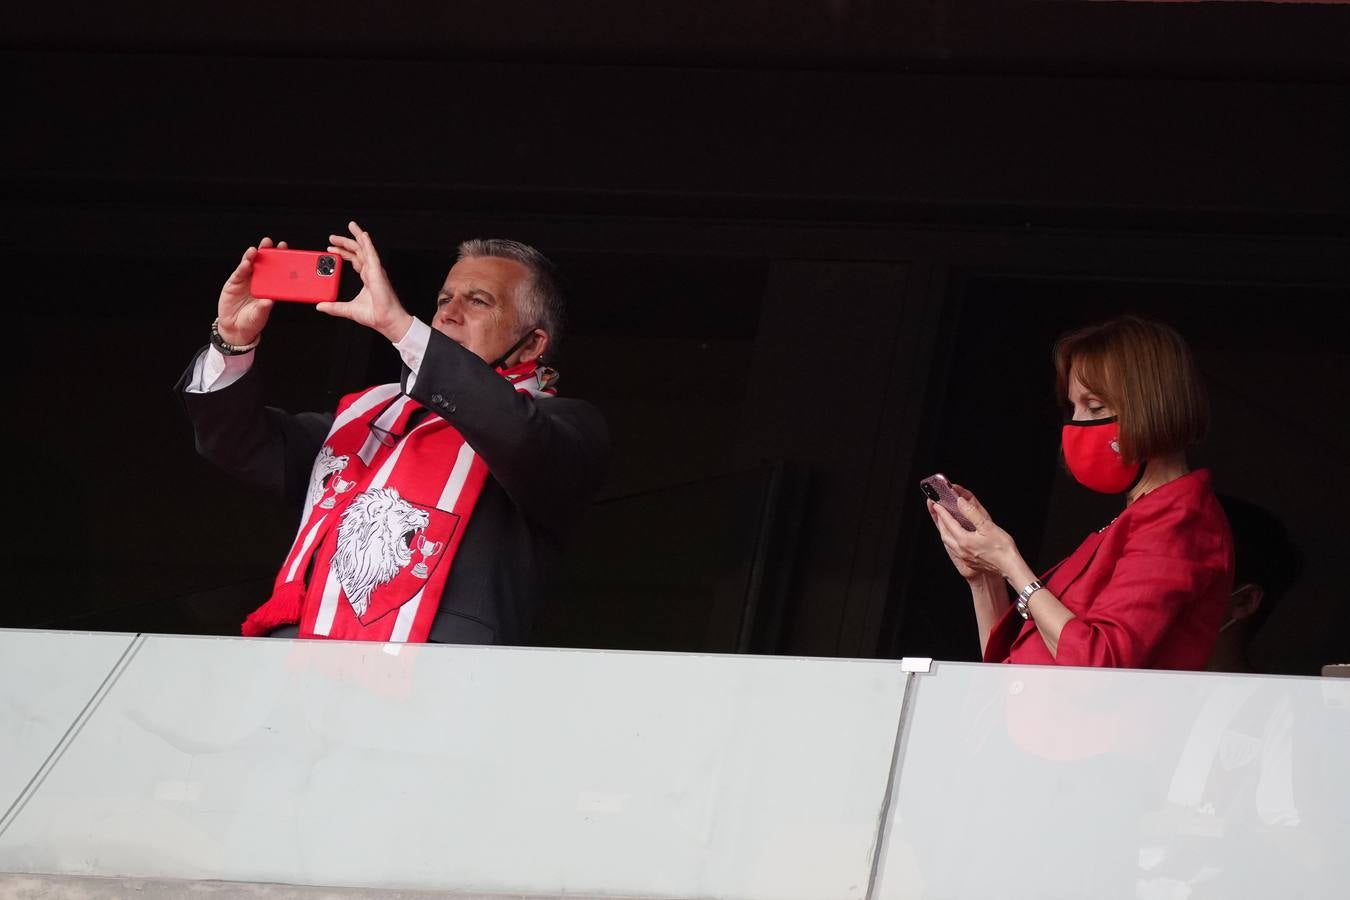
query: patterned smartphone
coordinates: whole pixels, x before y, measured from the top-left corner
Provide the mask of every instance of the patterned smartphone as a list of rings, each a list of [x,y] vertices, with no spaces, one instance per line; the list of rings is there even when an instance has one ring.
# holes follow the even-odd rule
[[[939,472],[920,481],[920,488],[927,498],[944,507],[966,531],[977,531],[975,527],[965,515],[960,512],[957,501],[958,497],[945,476]]]
[[[337,300],[342,259],[335,254],[317,251],[266,248],[258,250],[254,257],[249,291],[254,297],[283,301],[316,303]]]

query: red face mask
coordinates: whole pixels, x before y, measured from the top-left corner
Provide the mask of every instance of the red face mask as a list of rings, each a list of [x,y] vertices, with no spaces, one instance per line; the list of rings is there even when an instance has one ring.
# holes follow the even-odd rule
[[[1062,429],[1062,451],[1069,471],[1078,482],[1089,489],[1106,494],[1119,494],[1127,491],[1138,483],[1144,471],[1144,463],[1127,463],[1122,459],[1119,443],[1119,426],[1116,416],[1096,420],[1068,421]]]

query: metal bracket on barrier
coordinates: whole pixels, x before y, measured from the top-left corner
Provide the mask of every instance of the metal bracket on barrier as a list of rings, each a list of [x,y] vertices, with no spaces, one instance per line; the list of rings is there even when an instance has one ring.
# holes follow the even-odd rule
[[[907,673],[926,674],[930,674],[933,661],[933,658],[921,657],[905,657],[900,660],[901,671]]]

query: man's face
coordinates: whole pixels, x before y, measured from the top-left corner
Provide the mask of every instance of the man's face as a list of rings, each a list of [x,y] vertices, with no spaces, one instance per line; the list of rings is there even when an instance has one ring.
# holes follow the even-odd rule
[[[529,269],[515,260],[493,257],[477,257],[460,260],[452,267],[437,297],[437,308],[431,325],[487,362],[495,361],[516,342],[524,328],[535,323],[520,321],[517,303],[518,290],[530,277]],[[510,362],[531,358],[532,342],[526,344]],[[532,355],[538,357],[541,348]]]

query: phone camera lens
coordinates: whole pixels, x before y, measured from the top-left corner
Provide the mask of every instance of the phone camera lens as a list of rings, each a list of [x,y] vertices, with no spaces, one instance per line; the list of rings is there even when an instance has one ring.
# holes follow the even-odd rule
[[[935,489],[930,484],[922,484],[921,487],[922,491],[927,498],[935,502],[939,501],[939,496]]]
[[[336,261],[334,257],[330,255],[321,255],[317,261],[317,273],[321,276],[329,276],[333,275],[336,269]]]

